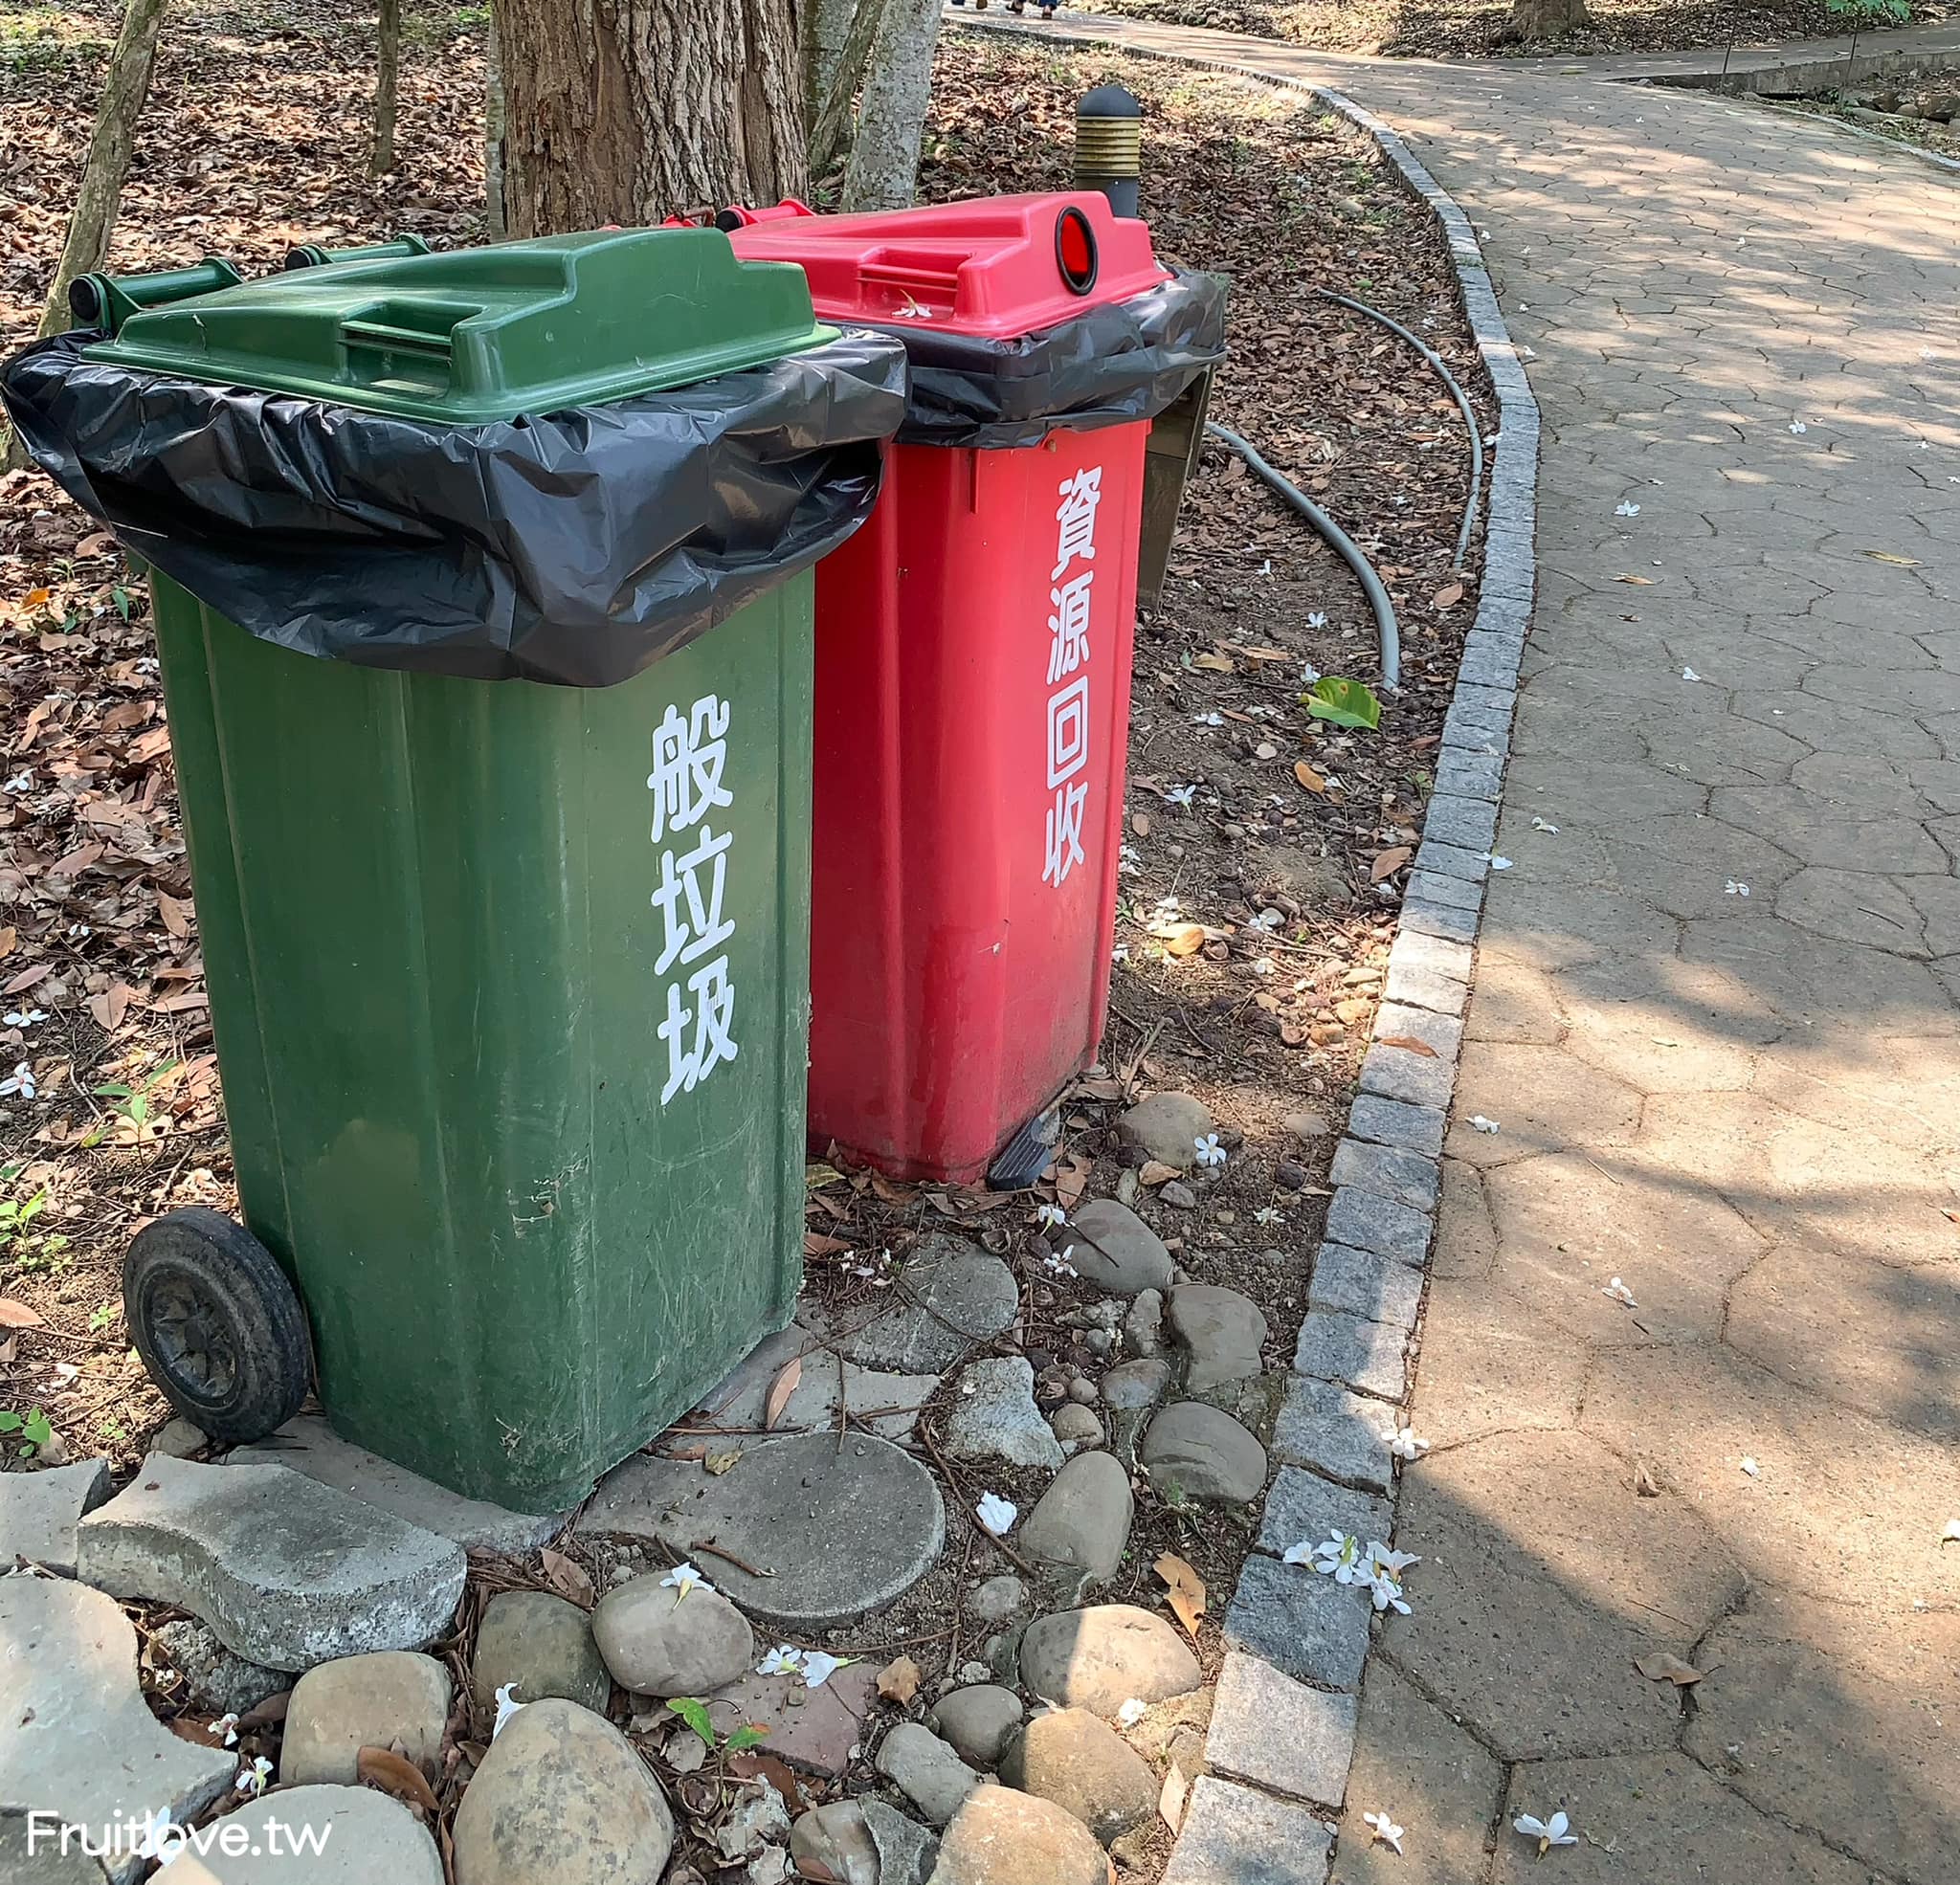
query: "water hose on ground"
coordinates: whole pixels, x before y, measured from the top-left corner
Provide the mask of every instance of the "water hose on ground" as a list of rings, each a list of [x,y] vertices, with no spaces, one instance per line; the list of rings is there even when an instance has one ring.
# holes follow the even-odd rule
[[[1471,445],[1472,466],[1469,489],[1458,534],[1454,562],[1457,570],[1462,567],[1480,501],[1483,464],[1483,446],[1475,413],[1463,390],[1438,353],[1413,331],[1380,311],[1347,296],[1322,289],[1323,298],[1372,319],[1414,346],[1444,383],[1463,416]]]
[[[1243,458],[1254,473],[1303,517],[1344,560],[1359,580],[1374,615],[1378,632],[1382,677],[1386,687],[1399,687],[1399,631],[1393,607],[1376,572],[1356,545],[1325,513],[1274,467],[1242,436],[1214,421],[1207,421],[1207,431],[1226,443]]]

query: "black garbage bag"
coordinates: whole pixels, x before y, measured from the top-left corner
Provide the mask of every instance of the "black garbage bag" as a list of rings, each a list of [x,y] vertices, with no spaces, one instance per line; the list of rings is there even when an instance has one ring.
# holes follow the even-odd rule
[[[1038,443],[1057,428],[1086,431],[1154,417],[1168,408],[1199,374],[1224,357],[1226,289],[1217,277],[1181,270],[1162,284],[1126,299],[1090,306],[1067,322],[1014,340],[997,341],[894,322],[880,329],[904,341],[910,364],[910,391],[899,442],[1002,450]]]
[[[451,426],[143,371],[81,357],[100,334],[67,333],[30,347],[0,367],[0,395],[30,453],[79,504],[109,525],[125,548],[258,637],[310,655],[398,670],[603,687],[627,679],[827,553],[866,519],[880,488],[881,444],[904,416],[905,352],[892,337],[856,328],[824,344],[687,388],[492,424]]]

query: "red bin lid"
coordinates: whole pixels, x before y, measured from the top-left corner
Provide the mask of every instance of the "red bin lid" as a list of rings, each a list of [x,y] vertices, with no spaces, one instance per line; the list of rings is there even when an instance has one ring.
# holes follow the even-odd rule
[[[902,324],[912,322],[982,338],[1007,340],[1058,325],[1092,304],[1120,301],[1158,285],[1169,273],[1156,262],[1147,228],[1139,220],[1117,217],[1098,191],[998,196],[908,210],[848,215],[759,212],[761,219],[728,233],[741,259],[792,262],[804,269],[818,317],[828,321]]]

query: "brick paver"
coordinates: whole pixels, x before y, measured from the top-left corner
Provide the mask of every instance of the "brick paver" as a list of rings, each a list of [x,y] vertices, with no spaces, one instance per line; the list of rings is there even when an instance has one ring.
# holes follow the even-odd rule
[[[1405,1471],[1396,1542],[1426,1557],[1370,1660],[1334,1878],[1436,1885],[1524,1879],[1947,1884],[1960,1874],[1960,1545],[1939,1542],[1960,1501],[1960,186],[1905,153],[1739,103],[1537,70],[1335,59],[1216,34],[1071,19],[1088,32],[1335,86],[1394,125],[1475,223],[1542,411],[1536,588],[1496,847],[1515,863],[1489,877],[1444,1161],[1438,1234],[1412,1408],[1434,1451]],[[1462,894],[1425,900],[1430,934],[1468,936],[1486,801],[1440,798],[1425,864]],[[1359,1381],[1348,1354],[1305,1356],[1308,1371],[1392,1393],[1399,1334],[1343,1315],[1328,1325],[1382,1377]],[[1355,1131],[1396,1144],[1437,1096],[1386,1086]],[[1461,987],[1447,973],[1410,979],[1405,1031],[1445,1030]],[[1582,1840],[1544,1862],[1507,1822],[1565,1806]],[[1707,1672],[1686,1691],[1641,1677],[1633,1659],[1664,1651]],[[1406,1829],[1403,1858],[1370,1850],[1361,1813],[1384,1807]],[[1395,1254],[1373,1220],[1341,1234]]]

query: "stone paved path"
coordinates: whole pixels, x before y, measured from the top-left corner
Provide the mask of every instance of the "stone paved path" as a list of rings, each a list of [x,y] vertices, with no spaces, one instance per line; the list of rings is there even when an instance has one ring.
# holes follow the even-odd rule
[[[1960,188],[1907,155],[1722,100],[1496,69],[1326,59],[1278,45],[1070,18],[1068,26],[1337,85],[1397,127],[1478,226],[1544,416],[1537,589],[1498,849],[1516,862],[1491,881],[1459,1082],[1414,1417],[1436,1450],[1405,1477],[1396,1537],[1426,1559],[1370,1664],[1335,1878],[1347,1885],[1504,1885],[1524,1879],[1947,1885],[1960,1875],[1960,1545],[1938,1542],[1960,1503]],[[1563,1805],[1583,1837],[1544,1862],[1507,1821]],[[1686,1696],[1637,1674],[1633,1659],[1664,1650],[1709,1672]],[[1369,1849],[1361,1813],[1383,1807],[1407,1829],[1406,1858]]]

